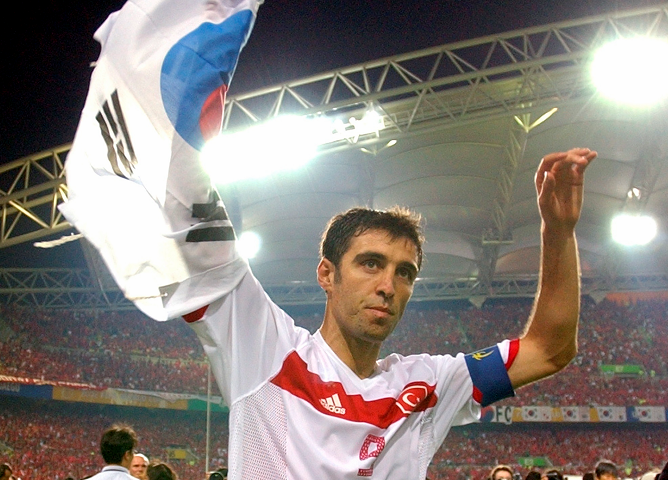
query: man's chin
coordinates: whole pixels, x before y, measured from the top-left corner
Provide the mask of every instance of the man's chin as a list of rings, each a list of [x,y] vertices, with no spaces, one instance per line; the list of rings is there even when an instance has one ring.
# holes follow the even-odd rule
[[[383,343],[389,336],[392,332],[393,328],[391,328],[387,325],[374,325],[378,328],[372,328],[368,330],[365,335],[365,340],[372,343]]]

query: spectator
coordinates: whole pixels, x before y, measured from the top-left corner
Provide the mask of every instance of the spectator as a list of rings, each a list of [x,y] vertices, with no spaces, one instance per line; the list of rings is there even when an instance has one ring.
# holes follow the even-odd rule
[[[564,480],[563,474],[558,470],[554,469],[547,469],[549,470],[545,470],[541,476],[541,480]]]
[[[668,461],[663,468],[662,472],[659,475],[658,480],[668,480]]]
[[[658,478],[661,472],[658,468],[649,471],[642,475],[639,479],[640,480],[658,480]]]
[[[501,464],[494,467],[490,473],[489,478],[491,480],[513,480],[514,471],[510,466]]]
[[[3,463],[0,467],[0,480],[9,480],[11,477],[13,472],[11,468],[8,463]]]
[[[134,450],[137,444],[137,438],[135,432],[129,426],[115,425],[103,433],[100,445],[100,450],[106,465],[101,472],[90,478],[93,480],[135,480],[129,473],[129,468],[134,457]]]
[[[595,480],[617,480],[619,475],[618,474],[618,470],[616,466],[612,461],[608,460],[602,460],[597,463],[594,473]]]
[[[129,470],[132,476],[141,480],[147,480],[147,469],[149,465],[149,461],[146,455],[139,453],[135,453]]]
[[[168,464],[158,461],[154,461],[149,464],[147,470],[147,480],[178,480],[178,476],[174,471]]]

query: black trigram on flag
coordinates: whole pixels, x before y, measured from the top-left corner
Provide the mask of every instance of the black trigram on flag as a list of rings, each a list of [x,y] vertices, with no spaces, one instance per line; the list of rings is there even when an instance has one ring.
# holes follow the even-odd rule
[[[188,232],[185,242],[235,241],[235,234],[232,226],[220,224],[228,219],[228,215],[216,191],[211,191],[209,203],[203,204],[193,204],[192,209],[192,216],[201,220],[202,224],[208,223],[208,226],[201,226]]]
[[[107,146],[107,157],[115,174],[122,177],[127,178],[132,175],[134,168],[137,163],[136,157],[128,131],[119,100],[117,91],[114,91],[111,96],[111,105],[108,99],[104,102],[102,109],[96,116],[97,121],[103,138]]]

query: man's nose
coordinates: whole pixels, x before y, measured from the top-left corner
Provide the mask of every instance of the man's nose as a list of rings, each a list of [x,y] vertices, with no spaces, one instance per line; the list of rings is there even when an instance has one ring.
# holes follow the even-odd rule
[[[382,272],[379,279],[376,290],[377,293],[385,298],[390,298],[394,296],[395,292],[395,280],[394,269],[390,268],[385,268]]]

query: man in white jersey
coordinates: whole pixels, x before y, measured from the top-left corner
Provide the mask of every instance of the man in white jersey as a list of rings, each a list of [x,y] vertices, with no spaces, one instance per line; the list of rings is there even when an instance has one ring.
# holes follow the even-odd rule
[[[393,355],[378,361],[381,345],[397,324],[412,293],[422,258],[422,238],[417,217],[400,210],[385,212],[357,208],[334,218],[325,235],[316,278],[328,296],[322,327],[314,334],[295,326],[293,320],[269,299],[235,248],[235,235],[227,214],[199,161],[200,148],[223,129],[225,95],[239,56],[254,23],[260,0],[131,0],[107,19],[94,36],[102,44],[81,119],[66,165],[68,200],[59,207],[68,220],[97,248],[125,296],[156,321],[184,316],[199,335],[230,413],[229,479],[423,479],[434,453],[452,426],[477,419],[479,407],[513,394],[513,389],[557,372],[575,356],[579,298],[579,267],[574,229],[581,212],[584,170],[597,154],[585,148],[545,156],[539,167],[535,181],[542,220],[541,276],[535,306],[524,335],[469,355]]]
[[[452,426],[475,420],[481,406],[513,394],[513,389],[557,372],[575,356],[579,298],[579,269],[574,228],[581,212],[584,170],[597,154],[585,148],[545,156],[537,172],[536,185],[542,222],[541,280],[535,306],[524,335],[469,355],[393,355],[378,361],[381,345],[402,317],[422,261],[422,237],[417,217],[402,210],[383,212],[357,208],[334,218],[324,238],[316,278],[328,296],[322,326],[314,335],[294,325],[293,320],[270,300],[235,247],[235,235],[222,203],[198,159],[202,146],[223,128],[225,96],[241,50],[251,32],[260,0],[130,0],[95,32],[102,46],[77,132],[66,162],[68,200],[58,208],[98,250],[125,296],[150,317],[160,321],[183,316],[199,335],[230,413],[229,479],[422,479],[433,456]],[[227,161],[244,162],[230,155]]]
[[[422,236],[417,215],[398,208],[386,212],[357,208],[334,217],[323,237],[317,278],[327,297],[323,326],[314,334],[295,326],[293,320],[270,300],[244,263],[229,262],[228,278],[240,278],[238,284],[218,300],[184,317],[198,334],[209,357],[224,399],[230,407],[229,479],[357,479],[364,476],[382,479],[424,479],[433,455],[452,426],[476,420],[480,406],[515,394],[513,389],[555,373],[566,366],[577,352],[577,324],[579,313],[579,263],[574,229],[581,212],[584,172],[597,153],[579,148],[546,156],[538,168],[535,181],[542,220],[542,246],[540,280],[533,313],[522,336],[469,355],[392,355],[378,361],[381,345],[401,319],[422,262]]]

